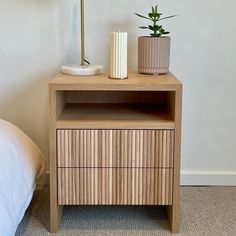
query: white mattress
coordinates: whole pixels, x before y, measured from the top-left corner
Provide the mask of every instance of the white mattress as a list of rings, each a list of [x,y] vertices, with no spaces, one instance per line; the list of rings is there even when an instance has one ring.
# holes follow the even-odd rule
[[[30,138],[15,126],[5,121],[0,119],[0,236],[13,236],[15,233],[18,225],[22,219],[27,208],[32,198],[35,187],[36,178],[43,174],[44,168],[44,159],[42,154],[39,149]]]

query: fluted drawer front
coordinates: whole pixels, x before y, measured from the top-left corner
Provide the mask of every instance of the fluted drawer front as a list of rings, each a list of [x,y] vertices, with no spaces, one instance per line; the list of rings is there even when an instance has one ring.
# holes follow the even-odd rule
[[[133,167],[137,168],[139,167],[172,168],[173,164],[174,130],[58,130],[57,135],[58,151],[57,155],[58,159],[58,167]]]
[[[58,201],[59,205],[172,205],[172,181],[173,169],[143,168],[58,168]]]

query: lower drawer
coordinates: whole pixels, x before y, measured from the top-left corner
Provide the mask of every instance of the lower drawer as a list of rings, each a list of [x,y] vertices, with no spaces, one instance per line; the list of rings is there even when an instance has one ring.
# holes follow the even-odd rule
[[[143,168],[58,168],[58,204],[61,205],[172,205],[172,187],[173,169]]]

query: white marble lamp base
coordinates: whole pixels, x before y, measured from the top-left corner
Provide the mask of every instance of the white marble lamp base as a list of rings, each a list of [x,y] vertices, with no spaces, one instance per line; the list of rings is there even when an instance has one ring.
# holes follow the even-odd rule
[[[103,66],[99,65],[64,65],[66,66],[62,66],[62,68],[61,72],[64,74],[69,75],[86,76],[94,75],[98,75],[103,73]]]

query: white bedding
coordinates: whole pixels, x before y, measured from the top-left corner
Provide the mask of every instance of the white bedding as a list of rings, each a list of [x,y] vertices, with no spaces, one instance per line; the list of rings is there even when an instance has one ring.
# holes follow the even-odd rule
[[[35,187],[36,178],[43,174],[44,168],[44,159],[42,154],[38,148],[28,136],[15,126],[5,121],[0,119],[0,236],[13,236],[15,233],[18,225],[22,219],[27,208],[32,198]]]

